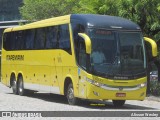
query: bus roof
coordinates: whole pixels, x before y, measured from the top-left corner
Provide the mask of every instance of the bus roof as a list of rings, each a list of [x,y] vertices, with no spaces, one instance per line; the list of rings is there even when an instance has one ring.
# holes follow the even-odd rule
[[[24,30],[28,29],[37,28],[48,26],[56,25],[70,23],[70,15],[66,15],[64,16],[56,17],[43,20],[38,21],[28,24],[16,27],[6,29],[4,32],[16,31],[20,30]]]
[[[77,20],[79,21],[83,21],[84,24],[89,27],[94,27],[94,26],[102,28],[113,29],[131,30],[140,30],[140,27],[138,25],[131,21],[123,18],[121,17],[114,16],[104,15],[88,14],[75,14],[71,15],[71,21]]]
[[[16,27],[6,29],[5,32],[15,31],[28,29],[37,28],[48,26],[63,24],[71,23],[75,21],[79,21],[85,25],[85,26],[92,27],[96,27],[94,26],[101,28],[113,29],[126,30],[140,30],[140,27],[138,25],[131,21],[120,17],[104,15],[88,14],[70,14],[72,15],[68,15],[57,17],[51,18],[39,21],[24,25]]]

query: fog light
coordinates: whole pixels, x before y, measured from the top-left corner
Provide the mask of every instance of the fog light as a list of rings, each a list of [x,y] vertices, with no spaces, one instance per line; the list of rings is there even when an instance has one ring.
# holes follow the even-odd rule
[[[99,96],[99,93],[94,91],[93,90],[94,95]]]

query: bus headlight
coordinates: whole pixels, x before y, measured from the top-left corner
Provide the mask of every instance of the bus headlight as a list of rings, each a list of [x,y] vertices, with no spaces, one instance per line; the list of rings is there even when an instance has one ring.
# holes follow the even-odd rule
[[[99,87],[103,86],[104,84],[97,82],[88,78],[86,78],[87,81],[92,84]]]
[[[142,83],[138,85],[140,88],[146,87],[147,85],[146,81],[145,83]]]

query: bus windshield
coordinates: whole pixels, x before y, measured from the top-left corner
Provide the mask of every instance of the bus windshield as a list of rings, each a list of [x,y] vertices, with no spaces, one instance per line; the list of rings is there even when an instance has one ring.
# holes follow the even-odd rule
[[[140,74],[140,76],[145,75],[146,62],[145,57],[144,45],[142,36],[140,32],[127,32],[113,31],[102,29],[89,29],[88,31],[92,42],[92,52],[90,57],[91,59],[91,71],[96,75],[104,77],[105,75],[108,79],[110,76],[113,80],[113,76],[116,79],[122,79],[120,78],[126,79],[137,78]]]

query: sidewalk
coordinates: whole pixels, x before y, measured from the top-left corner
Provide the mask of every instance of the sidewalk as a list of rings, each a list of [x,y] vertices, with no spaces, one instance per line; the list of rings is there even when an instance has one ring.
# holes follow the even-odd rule
[[[151,95],[145,98],[145,99],[149,101],[155,101],[160,102],[160,97],[156,96],[153,96]]]

